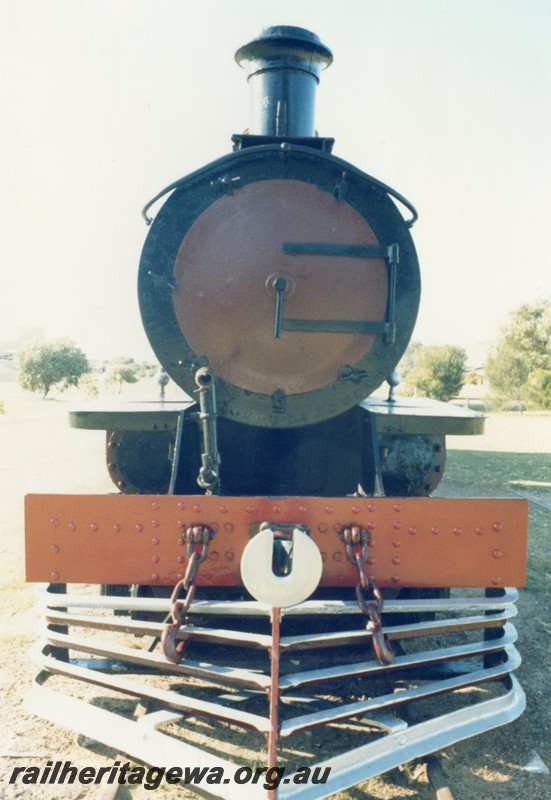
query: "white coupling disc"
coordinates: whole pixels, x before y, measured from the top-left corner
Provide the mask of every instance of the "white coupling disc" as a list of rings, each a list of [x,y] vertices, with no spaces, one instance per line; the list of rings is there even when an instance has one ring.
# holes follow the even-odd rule
[[[241,577],[246,588],[255,599],[275,608],[283,608],[295,605],[307,599],[318,586],[322,572],[322,558],[319,549],[309,536],[298,528],[294,528],[292,534],[292,564],[290,573],[282,576],[274,574],[272,566],[274,547],[274,530],[266,528],[253,537],[244,549],[241,561]]]

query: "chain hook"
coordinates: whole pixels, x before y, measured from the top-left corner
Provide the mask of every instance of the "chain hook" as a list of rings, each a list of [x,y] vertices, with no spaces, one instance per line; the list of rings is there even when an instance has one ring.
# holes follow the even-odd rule
[[[162,647],[166,658],[173,663],[178,664],[182,659],[185,646],[185,640],[181,640],[176,644],[177,635],[186,618],[196,592],[196,579],[200,565],[205,561],[208,555],[209,542],[214,537],[214,531],[208,526],[199,525],[187,528],[185,535],[187,546],[188,562],[185,575],[174,587],[170,600],[170,614],[172,621],[164,626],[161,638]],[[181,598],[182,590],[186,594]],[[201,549],[196,549],[199,544]]]

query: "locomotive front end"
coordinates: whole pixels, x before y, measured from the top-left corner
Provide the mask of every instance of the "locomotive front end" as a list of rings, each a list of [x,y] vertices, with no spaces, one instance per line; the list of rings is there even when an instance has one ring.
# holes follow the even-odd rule
[[[315,135],[314,110],[316,85],[333,56],[314,34],[300,28],[276,26],[240,49],[235,58],[247,71],[254,105],[250,130],[233,138],[234,151],[166,188],[143,210],[150,225],[139,268],[139,302],[145,329],[162,368],[188,394],[182,401],[73,411],[74,427],[107,429],[107,461],[118,495],[27,497],[27,579],[44,583],[45,634],[36,654],[41,667],[30,703],[35,712],[166,771],[186,763],[205,770],[205,790],[218,797],[323,798],[516,718],[524,709],[524,694],[513,674],[520,660],[514,645],[517,589],[525,580],[527,507],[525,501],[431,497],[444,471],[446,434],[480,434],[482,416],[422,398],[399,398],[394,395],[395,369],[411,338],[420,298],[419,266],[410,230],[418,214],[403,196],[332,153],[333,140]],[[133,698],[145,713],[117,714],[121,696]],[[392,386],[388,396],[372,394],[387,378]],[[148,213],[167,194],[154,219]],[[100,706],[95,701],[99,686],[106,694]]]

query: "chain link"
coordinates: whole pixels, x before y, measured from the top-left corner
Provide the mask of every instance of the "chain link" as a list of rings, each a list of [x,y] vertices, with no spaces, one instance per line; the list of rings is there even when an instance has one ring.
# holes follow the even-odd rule
[[[183,656],[185,641],[181,640],[176,644],[176,638],[179,630],[185,620],[195,595],[196,589],[196,579],[200,565],[207,559],[209,543],[215,532],[208,526],[194,526],[186,529],[185,538],[187,545],[188,562],[185,575],[174,587],[170,601],[171,606],[170,611],[172,622],[165,625],[161,637],[161,641],[165,657],[173,663],[179,663]],[[194,549],[200,544],[201,549]],[[181,592],[185,592],[183,598]]]
[[[373,640],[373,644],[377,657],[382,664],[391,664],[394,658],[394,654],[383,631],[381,616],[383,610],[384,600],[382,593],[373,579],[367,575],[364,565],[367,559],[369,537],[369,533],[358,525],[351,525],[342,529],[340,536],[345,545],[348,560],[357,567],[359,580],[355,591],[358,604],[361,610],[369,619],[365,629],[371,629]]]

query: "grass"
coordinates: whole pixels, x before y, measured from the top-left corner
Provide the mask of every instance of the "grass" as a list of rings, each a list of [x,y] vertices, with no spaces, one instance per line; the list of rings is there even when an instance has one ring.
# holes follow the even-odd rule
[[[498,415],[487,420],[487,435],[471,437],[450,437],[445,473],[438,491],[439,495],[494,497],[523,497],[529,500],[528,576],[527,588],[535,592],[551,596],[551,415]]]

